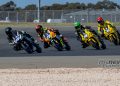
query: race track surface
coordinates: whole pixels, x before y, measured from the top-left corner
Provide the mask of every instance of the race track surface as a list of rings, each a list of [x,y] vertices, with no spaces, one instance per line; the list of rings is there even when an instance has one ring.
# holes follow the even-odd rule
[[[0,57],[21,57],[26,56],[24,57],[29,56],[103,56],[112,55],[112,56],[116,55],[120,55],[120,46],[116,46],[112,43],[111,43],[108,41],[104,40],[106,45],[107,45],[107,49],[103,50],[97,50],[92,47],[88,47],[85,49],[82,48],[79,41],[77,40],[76,40],[74,32],[74,28],[72,27],[61,27],[59,26],[54,28],[60,29],[59,30],[66,38],[67,36],[67,38],[72,50],[70,51],[65,51],[67,50],[61,51],[57,51],[55,48],[51,47],[47,49],[44,49],[43,47],[43,43],[38,40],[38,42],[39,42],[42,49],[42,53],[38,53],[28,54],[24,51],[17,51],[19,52],[14,51],[10,45],[8,43],[4,30],[4,28],[0,28]],[[13,28],[19,30],[23,30],[27,32],[32,35],[35,39],[39,39],[37,37],[37,35],[34,29],[34,28]]]

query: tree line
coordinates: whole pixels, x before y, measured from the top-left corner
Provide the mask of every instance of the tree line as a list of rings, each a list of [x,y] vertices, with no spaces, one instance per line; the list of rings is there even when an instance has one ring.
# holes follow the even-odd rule
[[[88,4],[76,2],[77,3],[71,3],[67,2],[64,4],[55,3],[50,6],[43,6],[39,9],[44,10],[63,10],[78,9],[82,10],[91,9],[95,9],[93,10],[102,9],[117,9],[115,8],[120,9],[120,5],[112,1],[108,0],[101,0],[103,1],[98,1],[98,2],[94,4],[92,3],[88,3]],[[23,10],[37,10],[37,5],[33,4],[28,5],[25,7],[24,8],[18,7],[17,6],[13,1],[10,1],[0,6],[0,11],[14,11],[18,10],[16,11]]]

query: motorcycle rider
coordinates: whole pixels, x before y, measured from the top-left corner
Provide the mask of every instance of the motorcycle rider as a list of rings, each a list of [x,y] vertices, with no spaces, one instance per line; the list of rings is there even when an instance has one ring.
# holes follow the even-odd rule
[[[50,41],[45,41],[45,39],[43,35],[46,33],[49,33],[51,31],[55,32],[57,36],[58,34],[60,37],[64,37],[59,33],[59,31],[52,28],[45,28],[41,25],[37,25],[35,28],[39,38],[43,43],[44,41],[44,48],[46,48],[50,47]]]
[[[9,42],[9,44],[14,44],[14,40],[17,35],[20,34],[25,37],[30,39],[30,40],[34,41],[34,38],[26,32],[24,31],[20,31],[14,30],[10,27],[6,27],[8,28],[5,28],[5,32],[7,36],[7,38]]]
[[[90,46],[88,45],[84,42],[80,36],[80,34],[83,34],[85,29],[87,29],[98,37],[99,40],[102,45],[101,47],[103,47],[103,45],[105,45],[101,37],[97,34],[95,30],[94,30],[89,26],[84,26],[79,22],[75,22],[74,25],[75,29],[75,33],[78,41],[79,40],[82,44],[82,48],[87,48],[85,47]]]
[[[12,44],[14,39],[13,38],[13,34],[14,30],[13,32],[11,27],[7,27],[6,29],[5,27],[5,32],[7,36],[7,38],[9,42],[9,44]]]
[[[120,34],[114,25],[109,21],[108,20],[104,21],[105,20],[101,17],[99,17],[97,18],[98,26],[98,33],[102,36],[100,37],[104,37],[105,39],[104,33],[104,29],[108,27],[108,25],[114,29],[117,33],[119,37],[120,40]],[[120,42],[119,43],[120,45]]]

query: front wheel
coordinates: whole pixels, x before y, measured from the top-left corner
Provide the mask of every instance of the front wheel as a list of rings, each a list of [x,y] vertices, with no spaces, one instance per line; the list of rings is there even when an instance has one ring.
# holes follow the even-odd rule
[[[100,48],[99,44],[95,38],[92,38],[90,42],[91,45],[98,50],[100,49]]]
[[[70,45],[66,42],[64,42],[65,46],[65,49],[68,51],[72,50],[71,49]]]
[[[40,48],[39,44],[35,44],[36,50],[37,53],[41,53],[42,51],[41,46]]]
[[[59,44],[55,44],[55,46],[54,46],[58,51],[62,51],[63,49]]]
[[[115,45],[119,45],[119,38],[116,38],[118,37],[114,34],[113,33],[110,37],[110,39]]]
[[[59,41],[56,39],[52,39],[51,42],[52,46],[53,46],[59,51],[63,51],[63,47],[60,42],[61,41]]]
[[[13,50],[17,51],[21,50],[21,46],[16,44],[14,45],[13,46]]]
[[[106,49],[106,45],[105,44],[101,46],[102,49]]]

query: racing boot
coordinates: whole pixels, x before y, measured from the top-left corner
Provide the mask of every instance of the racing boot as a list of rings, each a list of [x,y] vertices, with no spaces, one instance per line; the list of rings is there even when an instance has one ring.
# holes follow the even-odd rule
[[[101,48],[103,49],[106,49],[106,45],[105,45],[103,40],[98,34],[98,38],[101,44]]]
[[[106,46],[104,42],[102,41],[104,40],[100,40],[101,46],[102,49],[106,49]]]
[[[44,42],[44,48],[46,48],[50,47],[50,43],[49,45],[48,42]]]
[[[88,44],[84,43],[82,43],[82,48],[85,48],[89,46]]]

